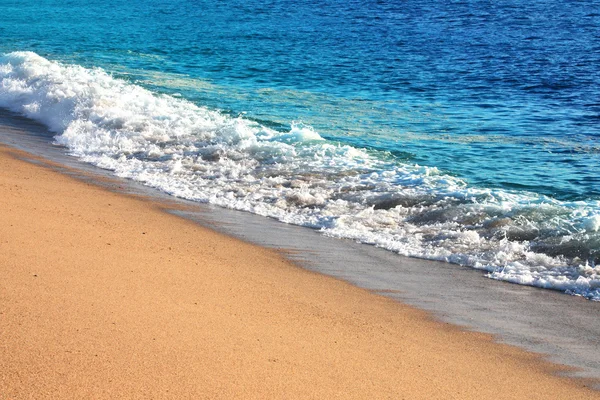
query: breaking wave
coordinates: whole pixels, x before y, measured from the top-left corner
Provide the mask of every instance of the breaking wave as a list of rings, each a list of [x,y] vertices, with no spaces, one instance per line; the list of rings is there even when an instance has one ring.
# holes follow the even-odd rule
[[[139,86],[112,77],[101,69],[91,69],[50,61],[32,52],[15,52],[0,56],[0,106],[41,122],[56,134],[55,141],[83,160],[179,197],[268,216],[287,223],[313,227],[330,236],[352,239],[382,247],[404,255],[451,262],[486,270],[490,278],[562,291],[600,301],[600,267],[596,266],[600,244],[600,201],[565,202],[531,192],[472,187],[459,178],[442,173],[436,168],[400,163],[387,153],[353,147],[324,139],[310,126],[295,124],[283,133],[242,117],[235,118],[179,98],[153,93]]]

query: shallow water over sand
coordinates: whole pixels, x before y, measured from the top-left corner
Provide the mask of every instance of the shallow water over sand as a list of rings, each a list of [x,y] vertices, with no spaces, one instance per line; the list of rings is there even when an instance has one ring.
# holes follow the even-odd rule
[[[257,244],[283,250],[287,256],[306,268],[343,279],[370,290],[431,311],[443,320],[463,325],[467,328],[495,334],[502,341],[546,354],[554,361],[582,369],[582,376],[600,378],[600,355],[597,351],[600,336],[599,303],[544,290],[494,281],[485,278],[482,272],[446,263],[406,258],[381,249],[349,241],[324,237],[314,230],[281,223],[251,214],[208,205],[201,205],[177,199],[131,181],[112,178],[104,171],[66,155],[63,148],[50,145],[51,136],[43,126],[6,112],[0,112],[0,141],[49,159],[65,166],[63,172],[104,186],[111,190],[149,196],[172,206],[179,202],[188,210],[183,213],[179,207],[173,207],[171,211],[209,227]]]

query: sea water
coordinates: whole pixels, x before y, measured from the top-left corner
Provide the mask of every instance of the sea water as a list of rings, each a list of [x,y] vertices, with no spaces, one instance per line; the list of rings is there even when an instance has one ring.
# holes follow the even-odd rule
[[[0,1],[0,106],[45,124],[55,135],[55,143],[81,159],[180,197],[264,215],[288,223],[312,227],[329,236],[353,239],[409,256],[446,261],[486,270],[490,278],[553,289],[600,301],[600,174],[597,170],[600,150],[600,5],[591,1],[260,1],[79,1],[47,1]]]

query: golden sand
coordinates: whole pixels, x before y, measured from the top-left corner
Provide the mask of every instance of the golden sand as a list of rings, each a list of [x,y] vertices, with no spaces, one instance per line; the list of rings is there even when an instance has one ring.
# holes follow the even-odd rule
[[[114,399],[118,398],[231,399],[295,398],[424,399],[600,399],[599,393],[585,387],[585,382],[556,376],[560,368],[514,347],[497,344],[487,335],[469,332],[433,320],[425,313],[332,278],[299,269],[274,251],[254,246],[209,230],[162,211],[156,202],[115,193],[61,174],[47,167],[18,160],[19,152],[0,147],[0,399]]]

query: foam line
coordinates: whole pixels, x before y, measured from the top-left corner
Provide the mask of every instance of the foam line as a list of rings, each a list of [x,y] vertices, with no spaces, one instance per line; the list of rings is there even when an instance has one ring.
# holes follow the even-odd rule
[[[153,93],[141,87],[111,76],[101,69],[91,69],[50,61],[32,52],[16,52],[0,56],[0,105],[44,124],[55,133],[55,143],[65,146],[71,154],[93,164],[180,197],[272,217],[284,222],[317,228],[327,235],[358,240],[410,256],[452,262],[486,270],[491,278],[563,291],[600,301],[600,267],[595,266],[600,246],[600,205],[597,201],[579,202],[562,202],[535,193],[471,187],[461,179],[441,173],[435,168],[398,163],[383,152],[370,151],[325,140],[310,126],[292,123],[289,132],[279,132],[242,117],[234,118],[182,99]]]

